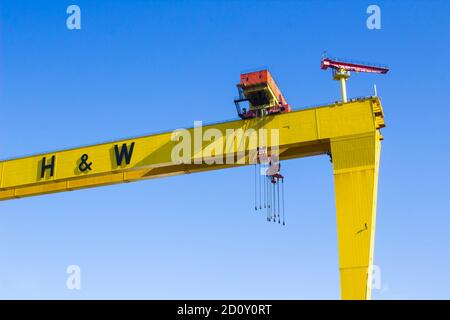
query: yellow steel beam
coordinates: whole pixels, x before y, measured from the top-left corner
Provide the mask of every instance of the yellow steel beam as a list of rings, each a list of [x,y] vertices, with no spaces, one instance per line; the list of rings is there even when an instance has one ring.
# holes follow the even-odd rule
[[[341,279],[341,295],[343,299],[370,299],[371,291],[371,282],[374,244],[378,173],[380,152],[380,135],[378,131],[364,135],[339,138],[332,139],[331,144],[333,159],[336,205],[338,240],[340,273]]]
[[[0,162],[0,200],[4,200],[44,194],[173,175],[220,169],[254,163],[255,148],[265,146],[278,146],[280,160],[316,155],[331,152],[334,168],[342,299],[370,299],[370,275],[373,253],[379,151],[381,136],[378,130],[384,126],[383,112],[378,97],[371,97],[365,99],[313,108],[257,119],[234,121],[187,129],[183,132],[169,132],[25,157]],[[183,161],[174,161],[173,153],[183,155]],[[189,142],[189,148],[179,152],[183,142]],[[272,153],[276,150],[269,147],[268,152]],[[249,133],[241,137],[242,132]]]

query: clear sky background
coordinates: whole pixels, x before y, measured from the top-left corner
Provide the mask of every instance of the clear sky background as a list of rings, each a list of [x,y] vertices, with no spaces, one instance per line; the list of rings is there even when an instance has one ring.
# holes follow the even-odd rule
[[[375,299],[415,299],[450,298],[449,132],[450,110],[450,3],[446,1],[255,1],[209,2],[129,1],[30,1],[0,0],[0,159],[190,126],[198,119],[206,123],[237,118],[233,101],[240,72],[268,66],[292,107],[299,109],[340,99],[339,85],[319,67],[322,50],[336,56],[389,64],[391,70],[387,76],[361,74],[352,76],[348,84],[349,97],[371,95],[376,82],[383,104],[387,126],[383,131],[374,262],[381,270],[382,289],[372,291]],[[270,223],[253,209],[253,167],[209,172],[9,201],[0,203],[0,298],[56,298],[69,299],[94,298],[265,299],[340,298],[333,176],[328,156],[284,161],[287,226]],[[66,29],[66,8],[72,3],[81,6],[81,30]],[[381,7],[382,30],[368,30],[366,8],[373,3]],[[75,264],[81,267],[81,290],[66,289],[66,267]]]

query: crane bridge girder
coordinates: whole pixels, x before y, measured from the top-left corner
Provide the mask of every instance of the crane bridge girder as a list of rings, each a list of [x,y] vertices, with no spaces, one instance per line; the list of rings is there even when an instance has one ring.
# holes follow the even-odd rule
[[[272,116],[227,122],[204,126],[203,130],[214,129],[224,136],[219,139],[194,143],[189,153],[189,161],[173,162],[173,151],[180,142],[173,138],[175,132],[167,132],[111,142],[0,161],[0,200],[5,200],[45,194],[174,175],[214,170],[251,164],[251,154],[258,146],[258,134],[249,136],[243,144],[227,144],[236,138],[227,132],[242,130],[278,130],[277,144],[280,160],[331,153],[334,176],[341,291],[342,299],[370,299],[377,196],[377,187],[381,137],[380,128],[384,127],[383,113],[380,101],[377,97],[369,97],[364,99],[289,112]],[[208,163],[201,155],[213,146],[215,159],[235,157],[245,150],[244,161]],[[194,136],[197,128],[185,129]]]

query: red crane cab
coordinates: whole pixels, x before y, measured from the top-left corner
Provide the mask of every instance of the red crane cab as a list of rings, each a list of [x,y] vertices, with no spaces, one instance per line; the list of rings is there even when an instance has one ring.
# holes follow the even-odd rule
[[[243,119],[255,118],[275,114],[289,112],[292,110],[291,109],[270,73],[267,69],[258,71],[246,73],[240,75],[240,81],[237,85],[239,96],[240,97],[234,100],[238,115]],[[248,106],[244,107],[240,104],[248,102]]]

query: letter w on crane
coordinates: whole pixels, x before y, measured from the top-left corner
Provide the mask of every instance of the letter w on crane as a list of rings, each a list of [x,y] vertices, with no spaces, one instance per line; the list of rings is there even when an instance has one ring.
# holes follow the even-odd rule
[[[129,150],[125,143],[122,144],[120,151],[118,145],[114,145],[114,148],[117,166],[123,165],[122,164],[124,157],[125,159],[126,166],[130,163],[134,147],[135,142],[132,142]]]

